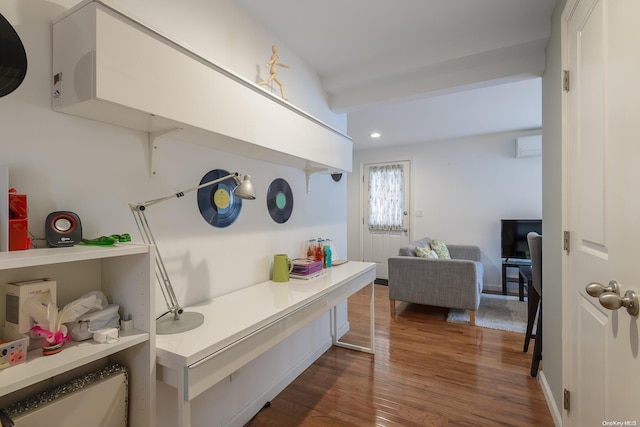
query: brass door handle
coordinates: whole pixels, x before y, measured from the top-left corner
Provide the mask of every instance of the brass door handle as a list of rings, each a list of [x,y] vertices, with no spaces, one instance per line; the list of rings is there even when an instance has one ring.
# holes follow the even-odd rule
[[[612,310],[617,310],[623,307],[625,307],[630,315],[637,316],[640,312],[640,304],[638,296],[634,290],[628,290],[622,298],[620,295],[620,286],[618,282],[612,279],[607,286],[605,286],[597,282],[593,282],[586,286],[586,291],[590,296],[598,298],[601,305],[606,308]]]
[[[620,287],[617,281],[611,280],[607,286],[602,285],[601,283],[595,282],[590,283],[586,288],[586,292],[591,296],[596,298],[605,293],[613,293],[619,295],[620,293]]]
[[[640,311],[640,306],[638,296],[634,290],[628,290],[623,297],[613,292],[607,292],[600,295],[599,300],[600,304],[604,307],[611,310],[619,310],[622,306],[626,308],[628,313],[632,316],[637,316]]]

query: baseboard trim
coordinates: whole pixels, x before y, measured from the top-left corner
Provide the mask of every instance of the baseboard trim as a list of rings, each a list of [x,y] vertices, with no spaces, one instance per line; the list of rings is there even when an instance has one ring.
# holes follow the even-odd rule
[[[325,352],[332,346],[332,341],[330,337],[305,358],[282,375],[282,377],[250,403],[242,410],[224,424],[224,427],[242,427],[264,407],[265,403],[270,401],[282,391],[302,373],[306,369],[312,364]]]
[[[552,391],[551,390],[544,374],[544,371],[540,371],[538,376],[538,380],[547,403],[549,409],[556,427],[562,427],[562,414],[555,402]]]

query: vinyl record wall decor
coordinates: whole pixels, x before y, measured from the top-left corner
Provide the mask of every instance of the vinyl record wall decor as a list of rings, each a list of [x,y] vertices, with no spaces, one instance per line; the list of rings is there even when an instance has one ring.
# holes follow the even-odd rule
[[[232,177],[219,183],[199,189],[197,193],[197,200],[199,209],[202,216],[206,222],[215,227],[222,228],[227,227],[232,224],[239,216],[242,206],[242,200],[234,195],[233,191],[237,184]],[[228,171],[220,169],[215,169],[210,171],[201,179],[200,184],[206,183],[229,175]]]
[[[293,208],[293,195],[290,187],[287,181],[281,178],[278,178],[271,182],[267,191],[267,209],[272,219],[277,223],[283,224],[290,218]]]
[[[19,36],[13,27],[4,16],[0,13],[0,41],[2,45],[2,53],[0,56],[0,97],[7,95],[15,90],[23,81],[26,75],[27,69],[27,56],[22,42]]]

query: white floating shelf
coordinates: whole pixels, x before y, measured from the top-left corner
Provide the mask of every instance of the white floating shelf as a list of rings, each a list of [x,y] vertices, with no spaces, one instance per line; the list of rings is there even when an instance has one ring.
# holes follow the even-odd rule
[[[80,245],[69,247],[32,249],[19,251],[13,251],[0,253],[0,270],[16,268],[29,267],[87,260],[98,259],[147,253],[150,248],[146,245],[140,245],[123,243],[112,246],[90,246]]]
[[[66,13],[53,24],[53,108],[58,111],[152,133],[182,129],[171,137],[253,158],[304,169],[309,165],[347,172],[352,170],[352,142],[349,137],[250,81],[213,63],[178,42],[167,37],[100,0],[84,1]]]
[[[41,348],[28,352],[26,361],[0,371],[0,397],[42,381],[121,351],[149,340],[149,333],[133,330],[120,337],[118,342],[111,344],[103,344],[97,343],[92,340],[88,341],[65,343],[61,352],[50,356],[43,356]]]

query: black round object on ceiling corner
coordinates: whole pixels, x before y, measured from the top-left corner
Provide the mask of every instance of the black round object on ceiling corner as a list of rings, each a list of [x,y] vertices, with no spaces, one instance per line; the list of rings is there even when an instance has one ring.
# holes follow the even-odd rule
[[[26,76],[27,66],[27,56],[23,45],[17,33],[9,22],[0,13],[0,97],[7,95],[15,90],[22,82]]]

